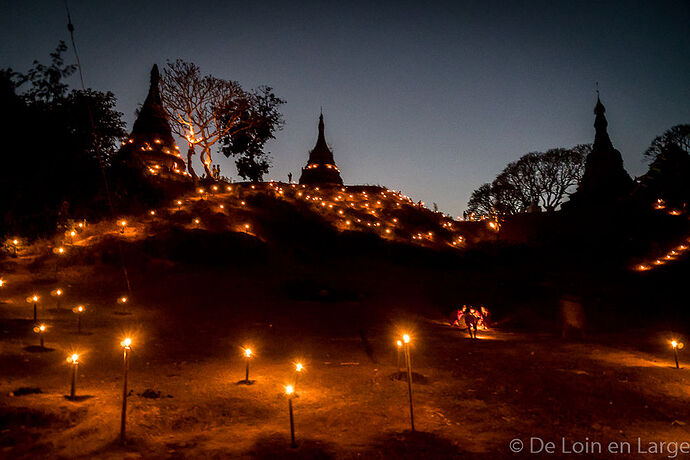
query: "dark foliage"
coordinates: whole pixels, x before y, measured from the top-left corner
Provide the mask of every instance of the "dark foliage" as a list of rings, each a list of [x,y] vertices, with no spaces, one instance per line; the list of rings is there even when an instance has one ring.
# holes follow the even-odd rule
[[[678,125],[671,128],[662,135],[655,138],[650,146],[644,154],[646,158],[651,159],[651,163],[648,172],[639,179],[639,183],[634,192],[634,197],[646,205],[659,199],[663,200],[668,206],[676,208],[685,208],[690,200],[690,125]]]
[[[65,65],[62,55],[67,47],[61,42],[52,56],[49,67],[34,61],[34,67],[23,75],[8,69],[0,71],[0,102],[4,109],[1,116],[2,124],[12,135],[7,138],[0,151],[3,167],[0,173],[0,193],[3,197],[0,207],[4,232],[33,236],[45,235],[54,232],[57,226],[69,218],[87,217],[108,208],[103,175],[118,144],[126,134],[120,113],[115,110],[115,96],[109,92],[69,90],[62,79],[74,72],[74,66]]]
[[[652,162],[665,152],[672,146],[675,146],[688,154],[690,153],[690,124],[682,124],[671,127],[661,135],[656,137],[652,142],[649,148],[643,154],[646,159]]]
[[[508,164],[491,184],[484,184],[474,191],[468,203],[468,212],[475,217],[502,220],[508,216],[528,211],[532,207],[541,206],[550,211],[555,210],[568,197],[568,193],[576,187],[582,176],[586,157],[591,149],[590,145],[578,145],[570,149],[558,148],[542,152],[531,152],[524,155],[518,160]]]
[[[278,107],[285,102],[272,92],[272,88],[263,86],[247,95],[249,102],[238,123],[241,128],[230,135],[224,137],[222,141],[222,152],[227,157],[234,156],[238,173],[243,179],[258,182],[262,181],[264,175],[268,173],[270,166],[270,152],[264,152],[265,142],[275,138],[276,131],[282,129],[283,123],[282,114],[278,111]]]

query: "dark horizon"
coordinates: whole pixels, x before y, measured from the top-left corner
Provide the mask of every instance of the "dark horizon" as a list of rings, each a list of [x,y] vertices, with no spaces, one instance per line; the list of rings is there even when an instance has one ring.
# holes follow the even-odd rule
[[[274,165],[266,179],[286,180],[289,171],[297,178],[316,139],[319,108],[323,106],[327,139],[346,183],[382,184],[460,216],[473,189],[492,180],[505,164],[530,151],[592,142],[594,135],[595,82],[599,82],[602,101],[606,106],[611,138],[632,177],[642,174],[648,169],[641,155],[653,138],[674,125],[690,121],[690,33],[687,28],[690,10],[687,2],[559,4],[540,2],[504,5],[469,2],[423,6],[411,3],[285,6],[279,3],[248,5],[179,4],[120,2],[113,6],[74,1],[69,4],[87,87],[114,92],[129,129],[148,88],[150,65],[180,58],[198,63],[204,72],[239,81],[246,87],[268,84],[288,102],[283,108],[287,126],[267,148],[274,154]],[[1,65],[24,73],[35,59],[45,63],[59,40],[69,41],[63,2],[6,5],[2,21],[3,48]],[[238,180],[232,161],[216,155],[224,175]],[[65,56],[73,62],[71,49]]]

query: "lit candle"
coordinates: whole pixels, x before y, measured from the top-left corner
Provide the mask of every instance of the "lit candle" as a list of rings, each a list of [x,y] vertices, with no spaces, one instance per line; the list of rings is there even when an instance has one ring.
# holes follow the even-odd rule
[[[39,299],[39,296],[34,294],[34,295],[27,298],[27,302],[32,303],[33,303],[33,321],[34,325],[37,324],[37,303]]]
[[[299,377],[304,369],[305,369],[302,363],[298,362],[296,363],[295,364],[295,372],[294,387],[296,388],[299,378]]]
[[[291,439],[291,447],[296,448],[294,424],[293,408],[292,401],[294,393],[294,387],[291,385],[285,385],[285,392],[288,398],[289,412],[290,425]]]
[[[44,343],[44,334],[47,330],[47,326],[45,324],[41,324],[39,325],[34,327],[34,332],[35,332],[39,335],[40,341],[40,348],[41,350],[45,350]]]
[[[401,337],[403,338],[405,357],[407,369],[408,393],[409,397],[410,415],[411,431],[415,431],[414,422],[412,388],[412,378],[411,363],[410,350],[409,345],[411,340],[409,334],[405,334]]]
[[[677,369],[679,369],[678,350],[683,348],[683,343],[680,343],[675,340],[672,340],[671,343],[672,349],[673,349],[676,368]]]
[[[121,427],[120,440],[123,445],[126,443],[126,422],[127,400],[128,373],[129,367],[129,358],[131,351],[132,339],[128,337],[122,340],[120,344],[123,349],[123,371],[124,375],[123,382],[123,395],[121,417]]]
[[[74,307],[72,311],[77,315],[78,334],[81,334],[81,318],[82,314],[85,310],[84,306],[80,305],[75,307]]]
[[[67,358],[67,362],[72,364],[72,377],[71,381],[70,400],[75,400],[76,394],[76,383],[77,375],[79,360],[79,355],[75,353]]]
[[[56,308],[57,310],[61,310],[61,297],[63,293],[62,289],[59,288],[52,291],[51,290],[51,295],[55,297],[56,299]]]
[[[249,348],[243,348],[243,353],[245,357],[246,365],[246,370],[244,384],[248,385],[252,383],[249,379],[249,368],[250,360],[252,356],[252,350]]]

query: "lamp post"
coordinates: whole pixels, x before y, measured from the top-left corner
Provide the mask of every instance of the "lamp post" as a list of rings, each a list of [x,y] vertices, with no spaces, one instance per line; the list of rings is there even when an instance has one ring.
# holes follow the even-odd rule
[[[122,296],[117,299],[117,303],[123,306],[123,309],[121,313],[119,313],[125,315],[128,314],[128,311],[126,307],[128,303],[128,297],[126,296]]]
[[[55,297],[56,299],[56,308],[58,311],[61,310],[61,296],[62,296],[64,292],[62,289],[58,288],[51,292],[51,295]]]
[[[34,332],[35,332],[39,335],[40,343],[40,349],[45,352],[44,339],[44,334],[47,329],[47,327],[44,323],[34,327]]]
[[[299,377],[304,369],[304,368],[303,364],[298,362],[299,363],[295,363],[295,374],[294,385],[295,391],[299,378]]]
[[[246,370],[244,383],[248,385],[250,384],[249,375],[249,368],[250,360],[252,356],[252,350],[249,348],[243,348],[243,353],[245,357],[246,365]]]
[[[76,394],[76,382],[78,369],[78,365],[79,355],[75,353],[67,358],[67,362],[72,364],[72,377],[71,381],[70,400],[75,400]]]
[[[123,394],[121,418],[121,426],[120,441],[123,446],[126,442],[126,422],[127,400],[128,374],[129,366],[129,357],[131,350],[131,346],[132,342],[131,338],[128,337],[121,341],[121,345],[123,349],[123,371],[124,375],[123,382]]]
[[[676,368],[677,369],[679,369],[678,350],[683,348],[683,343],[680,343],[675,340],[672,340],[671,343],[673,349]]]
[[[397,340],[396,342],[397,350],[397,362],[398,372],[401,373],[402,371],[401,361],[403,344],[401,340]]]
[[[290,423],[291,443],[291,448],[296,448],[294,424],[293,407],[292,402],[294,391],[294,387],[291,385],[287,385],[285,388],[285,392],[288,398],[289,414]]]
[[[415,431],[414,422],[413,406],[412,379],[411,363],[410,352],[409,343],[410,345],[410,336],[404,333],[403,338],[405,357],[407,367],[407,371],[408,391],[409,397],[410,415],[411,431]]]
[[[39,299],[39,295],[34,295],[27,298],[27,302],[29,302],[29,303],[33,302],[33,321],[34,325],[37,324],[37,303]]]
[[[65,255],[65,251],[64,247],[58,247],[53,249],[53,251],[58,257],[56,258],[55,269],[55,276],[53,276],[57,279],[59,268],[59,262],[60,258],[59,256]]]
[[[81,318],[82,314],[85,310],[85,306],[80,305],[75,307],[71,310],[77,315],[77,318],[78,334],[81,334],[81,322],[82,324]]]

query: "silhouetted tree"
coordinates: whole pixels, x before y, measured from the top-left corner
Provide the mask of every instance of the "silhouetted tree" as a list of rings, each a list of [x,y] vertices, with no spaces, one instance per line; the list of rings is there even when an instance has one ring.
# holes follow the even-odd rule
[[[161,93],[163,104],[169,116],[172,130],[189,141],[190,147],[188,151],[188,168],[193,177],[197,177],[192,166],[192,158],[196,152],[194,146],[198,145],[201,149],[200,158],[207,176],[211,177],[212,147],[221,139],[234,137],[246,132],[247,140],[244,144],[249,159],[257,157],[267,139],[272,137],[274,127],[270,124],[268,134],[265,134],[267,127],[259,125],[271,120],[270,114],[261,115],[266,103],[274,102],[274,107],[283,102],[274,96],[269,88],[260,89],[247,93],[238,82],[220,79],[210,75],[202,76],[200,69],[196,64],[179,59],[174,62],[168,62],[162,76]],[[242,151],[236,149],[230,154],[241,155]],[[254,176],[266,165],[260,165],[259,171],[251,171]]]
[[[270,152],[265,152],[264,147],[266,142],[271,139],[275,139],[275,132],[283,127],[283,117],[277,108],[286,101],[279,98],[272,92],[272,88],[263,86],[253,91],[249,95],[250,103],[246,112],[242,115],[240,123],[247,128],[238,130],[223,138],[222,152],[227,157],[234,156],[238,173],[242,178],[257,182],[263,181],[263,175],[267,173],[270,167]]]
[[[648,161],[653,162],[659,155],[668,150],[669,146],[674,145],[683,150],[686,154],[690,153],[690,124],[681,124],[672,127],[666,131],[661,135],[656,137],[652,142],[649,148],[643,154]]]
[[[654,139],[644,155],[652,160],[648,172],[639,178],[639,183],[634,192],[635,199],[640,199],[648,204],[661,198],[669,205],[675,207],[685,207],[690,200],[690,125],[676,125]]]
[[[592,148],[588,145],[578,145],[570,149],[558,148],[542,152],[531,152],[524,155],[518,160],[507,165],[491,184],[484,184],[474,191],[468,203],[468,212],[478,218],[502,219],[507,216],[527,211],[532,203],[542,206],[549,210],[555,210],[577,185],[583,174],[585,157]]]
[[[74,72],[74,66],[65,65],[62,55],[66,49],[62,42],[51,56],[51,66],[34,62],[33,68],[23,75],[7,69],[0,72],[0,92],[3,126],[13,133],[0,145],[0,156],[3,166],[0,170],[0,214],[4,230],[8,232],[20,232],[26,235],[48,234],[55,230],[58,212],[66,201],[71,210],[83,216],[87,209],[94,211],[104,204],[102,167],[108,167],[108,158],[126,134],[120,113],[114,110],[115,99],[112,93],[104,93],[88,89],[84,91],[70,90],[62,79]],[[18,92],[24,85],[28,85],[23,92]]]

